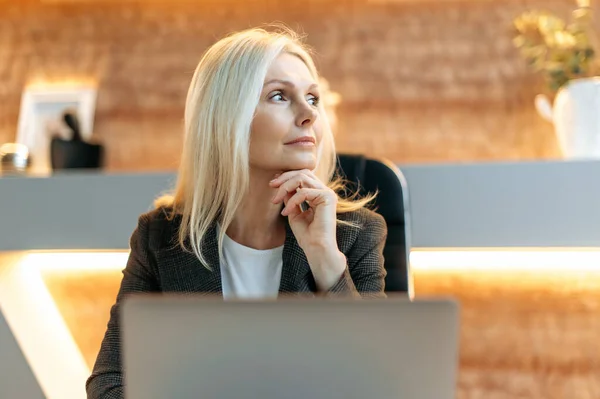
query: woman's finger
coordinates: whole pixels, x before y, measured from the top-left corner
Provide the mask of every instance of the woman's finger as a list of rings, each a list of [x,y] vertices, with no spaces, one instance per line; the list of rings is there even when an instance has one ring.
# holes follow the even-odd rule
[[[296,175],[281,184],[272,200],[273,203],[278,203],[282,201],[288,193],[292,193],[296,191],[297,188],[302,187],[302,176]]]
[[[291,197],[296,193],[294,192],[292,193],[288,193],[284,196],[283,201],[284,205],[287,205],[287,203]]]
[[[317,189],[311,188],[301,188],[288,200],[286,205],[281,213],[283,216],[287,216],[291,213],[296,211],[301,212],[300,207],[301,204],[306,201],[314,208],[328,201],[328,192],[324,190]]]
[[[299,207],[296,207],[291,210],[287,216],[290,220],[296,220],[305,219],[309,221],[313,219],[314,215],[314,210],[311,208],[307,208],[309,209],[303,212],[302,212]]]
[[[272,199],[272,203],[277,203],[281,202],[287,193],[291,193],[295,192],[299,188],[309,188],[326,189],[326,186],[319,181],[317,181],[303,174],[297,174],[281,184],[278,189],[277,193],[275,195]]]
[[[285,172],[271,180],[269,184],[273,187],[278,187],[285,182],[297,176],[305,177],[306,181],[313,183],[310,185],[317,188],[324,185],[311,171],[307,169],[301,170],[296,170]]]

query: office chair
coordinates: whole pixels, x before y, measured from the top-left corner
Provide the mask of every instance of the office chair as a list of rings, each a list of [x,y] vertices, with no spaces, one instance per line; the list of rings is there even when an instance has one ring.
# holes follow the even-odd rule
[[[410,247],[410,226],[408,193],[406,181],[400,170],[394,165],[387,161],[367,158],[361,155],[347,154],[338,154],[337,174],[350,182],[351,192],[358,190],[361,195],[378,191],[378,194],[371,206],[378,213],[384,217],[388,230],[388,236],[384,247],[385,267],[387,274],[385,281],[385,291],[391,293],[403,292],[412,298],[413,292],[409,261]]]

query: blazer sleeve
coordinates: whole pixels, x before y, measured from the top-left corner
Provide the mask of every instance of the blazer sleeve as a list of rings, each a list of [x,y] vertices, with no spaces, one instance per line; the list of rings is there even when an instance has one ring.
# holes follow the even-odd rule
[[[384,292],[386,272],[384,266],[383,250],[387,236],[387,226],[382,216],[377,214],[373,214],[362,227],[355,242],[346,255],[347,261],[347,267],[343,274],[336,284],[328,290],[328,294],[337,295],[349,295],[357,297],[380,298],[385,298],[386,294]]]
[[[123,277],[116,301],[110,312],[110,318],[102,344],[91,375],[86,382],[87,399],[120,399],[124,398],[123,385],[123,378],[121,358],[121,345],[119,312],[122,301],[129,294],[139,292],[152,292],[159,291],[159,286],[154,267],[155,263],[149,255],[148,244],[149,240],[148,215],[143,215],[139,218],[138,225],[130,239],[130,246],[131,250],[126,267],[123,271]]]

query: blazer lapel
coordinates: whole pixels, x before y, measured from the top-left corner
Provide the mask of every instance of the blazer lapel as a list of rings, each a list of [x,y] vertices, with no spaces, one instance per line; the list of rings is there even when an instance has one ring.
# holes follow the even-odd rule
[[[220,263],[218,248],[218,241],[216,223],[213,223],[207,232],[203,244],[202,254],[210,267],[211,271],[202,265],[201,265],[204,272],[203,281],[199,283],[201,289],[206,292],[222,294],[222,281]]]
[[[304,252],[300,247],[286,219],[286,237],[282,257],[283,262],[279,293],[307,293],[316,291],[316,284],[314,279]],[[194,269],[198,270],[198,278],[195,285],[199,292],[209,294],[217,294],[222,295],[222,280],[219,255],[218,250],[218,241],[216,223],[214,223],[206,234],[202,253],[212,270],[209,270],[201,264],[193,254],[187,254],[191,256],[190,263],[195,262]]]
[[[222,296],[222,280],[218,247],[217,226],[214,222],[205,235],[203,244],[202,253],[211,270],[207,269],[197,258],[193,252],[183,251],[176,242],[177,237],[175,228],[168,233],[172,239],[170,245],[157,253],[158,262],[168,270],[171,277],[168,281],[163,280],[163,291],[167,292],[171,291],[184,292],[205,295],[217,295]],[[282,257],[283,265],[279,290],[279,294],[294,293],[300,294],[316,292],[316,285],[304,252],[299,245],[286,219],[286,237]]]
[[[172,239],[172,244],[162,251],[158,252],[159,263],[164,265],[166,270],[168,268],[172,278],[167,280],[169,285],[162,287],[164,292],[173,291],[191,293],[203,295],[222,295],[222,284],[217,242],[216,227],[215,222],[208,230],[204,238],[203,244],[202,253],[211,270],[205,267],[199,260],[193,252],[183,251],[176,241],[177,237],[176,233],[171,235]],[[167,283],[164,279],[162,283]],[[176,232],[175,228],[172,233]],[[189,248],[189,241],[187,245]]]
[[[283,263],[279,293],[304,293],[316,291],[316,285],[314,279],[304,252],[300,247],[292,231],[286,217],[286,237],[282,257]]]

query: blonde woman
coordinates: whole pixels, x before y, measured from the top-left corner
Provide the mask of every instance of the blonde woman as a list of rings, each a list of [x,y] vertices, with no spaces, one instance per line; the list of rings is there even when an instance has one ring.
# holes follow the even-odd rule
[[[334,180],[335,154],[332,134],[319,97],[318,75],[312,60],[302,43],[290,31],[270,32],[258,28],[236,33],[221,40],[208,49],[197,67],[188,92],[185,113],[185,140],[177,184],[173,196],[158,199],[156,210],[141,216],[130,241],[131,251],[119,292],[93,372],[87,383],[88,399],[123,398],[119,337],[119,304],[126,295],[137,292],[209,293],[227,298],[271,298],[287,293],[314,295],[334,294],[361,297],[384,297],[384,274],[382,250],[386,236],[386,226],[382,217],[364,208],[369,199],[347,201],[337,197],[341,185]]]

